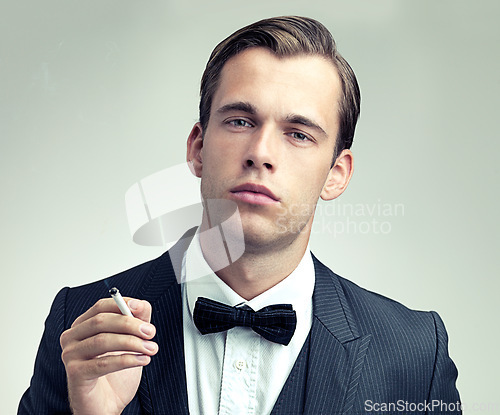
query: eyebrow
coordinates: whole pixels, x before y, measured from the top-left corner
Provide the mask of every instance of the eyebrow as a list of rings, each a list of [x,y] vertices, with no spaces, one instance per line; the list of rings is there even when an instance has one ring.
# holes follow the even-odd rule
[[[224,114],[233,111],[239,111],[254,115],[257,113],[256,107],[251,104],[247,102],[239,101],[241,102],[236,102],[227,104],[218,109],[217,108],[217,113],[222,114]]]
[[[300,124],[318,131],[326,136],[327,134],[321,126],[307,117],[296,114],[289,114],[285,119],[286,122],[293,124]]]

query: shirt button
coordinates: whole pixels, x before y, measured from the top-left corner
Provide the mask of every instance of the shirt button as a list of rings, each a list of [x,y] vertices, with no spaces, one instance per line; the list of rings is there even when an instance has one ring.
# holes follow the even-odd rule
[[[234,367],[238,370],[240,371],[246,368],[246,362],[243,360],[236,360],[234,363]]]

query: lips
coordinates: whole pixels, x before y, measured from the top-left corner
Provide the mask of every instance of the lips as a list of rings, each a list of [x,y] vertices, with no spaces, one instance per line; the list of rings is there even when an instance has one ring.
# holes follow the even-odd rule
[[[237,186],[230,191],[236,198],[249,203],[256,204],[269,204],[279,202],[279,198],[273,194],[273,192],[264,186],[252,183],[247,183]]]

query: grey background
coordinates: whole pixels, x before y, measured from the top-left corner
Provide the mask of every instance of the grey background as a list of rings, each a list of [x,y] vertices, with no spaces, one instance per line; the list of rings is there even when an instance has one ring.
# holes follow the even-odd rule
[[[27,389],[45,317],[59,288],[88,283],[160,255],[162,249],[134,245],[129,234],[124,204],[125,190],[144,177],[184,160],[186,138],[197,117],[199,79],[211,49],[224,37],[244,25],[272,15],[297,14],[318,18],[332,31],[341,52],[355,69],[362,91],[362,113],[354,144],[355,174],[348,190],[334,206],[356,209],[349,219],[322,205],[310,246],[318,257],[337,272],[363,286],[418,309],[439,311],[450,335],[449,351],[459,369],[458,386],[464,403],[473,409],[467,413],[494,413],[500,411],[498,341],[498,161],[499,144],[497,126],[499,83],[499,2],[491,0],[473,2],[459,1],[300,1],[215,1],[45,0],[0,2],[0,125],[1,253],[0,272],[4,293],[0,308],[3,323],[0,368],[5,384],[0,390],[0,414],[14,414],[23,390]],[[333,224],[349,221],[351,225],[333,232]],[[378,233],[373,221],[384,224]]]

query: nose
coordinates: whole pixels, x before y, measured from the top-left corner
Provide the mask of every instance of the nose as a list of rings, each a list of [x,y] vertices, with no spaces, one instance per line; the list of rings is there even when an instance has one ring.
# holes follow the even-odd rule
[[[270,171],[276,169],[278,140],[274,135],[270,128],[265,129],[261,127],[250,136],[244,163],[246,168],[251,168],[264,169]]]

